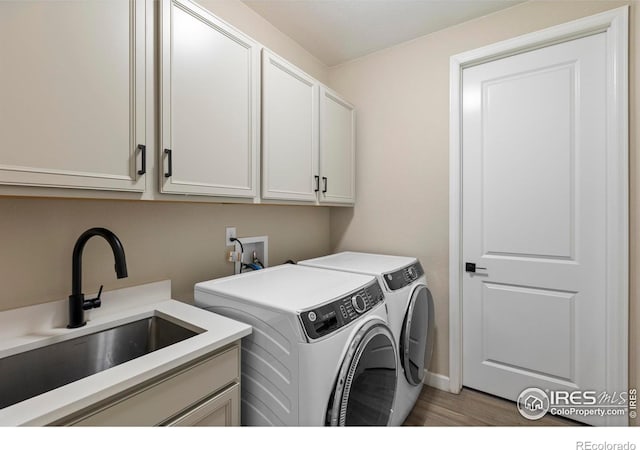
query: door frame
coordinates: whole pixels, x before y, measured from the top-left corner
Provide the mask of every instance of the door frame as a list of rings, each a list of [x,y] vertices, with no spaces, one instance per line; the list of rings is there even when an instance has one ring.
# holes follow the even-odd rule
[[[609,392],[627,391],[628,384],[629,250],[629,231],[628,92],[628,5],[615,9],[452,56],[450,60],[450,217],[449,230],[450,236],[449,361],[449,390],[454,393],[459,393],[462,387],[462,157],[461,137],[462,129],[462,71],[466,68],[528,51],[603,32],[607,35],[607,156],[607,219],[606,332],[606,356],[607,362],[606,387]]]

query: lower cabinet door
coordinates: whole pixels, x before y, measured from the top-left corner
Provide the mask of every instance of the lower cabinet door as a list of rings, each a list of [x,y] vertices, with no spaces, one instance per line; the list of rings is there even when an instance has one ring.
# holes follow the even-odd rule
[[[185,411],[192,411],[208,399],[214,399],[230,390],[224,386],[235,386],[240,375],[240,347],[236,345],[203,361],[188,367],[168,377],[141,389],[119,400],[113,401],[82,417],[69,421],[62,420],[58,425],[89,426],[146,426],[165,425],[179,415],[185,415]]]
[[[167,426],[236,426],[240,425],[239,397],[240,393],[238,384],[235,384],[224,391],[204,401],[187,412],[165,424]]]

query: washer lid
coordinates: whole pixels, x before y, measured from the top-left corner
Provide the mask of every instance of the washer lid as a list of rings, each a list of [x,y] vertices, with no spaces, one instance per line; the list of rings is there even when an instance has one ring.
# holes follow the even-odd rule
[[[397,256],[352,252],[343,252],[335,254],[303,261],[299,263],[301,265],[349,271],[368,274],[377,275],[395,271],[418,261],[416,258],[410,257]]]
[[[288,264],[261,270],[255,271],[195,284],[196,296],[200,302],[207,301],[201,297],[201,293],[217,295],[274,308],[290,312],[297,312],[309,309],[341,297],[346,294],[362,288],[375,280],[373,276],[326,270],[317,268]]]

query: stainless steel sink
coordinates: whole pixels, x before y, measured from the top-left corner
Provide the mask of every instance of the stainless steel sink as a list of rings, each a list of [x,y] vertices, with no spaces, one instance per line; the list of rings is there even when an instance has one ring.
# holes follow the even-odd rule
[[[0,359],[0,409],[4,408],[51,390],[179,342],[199,334],[161,317],[154,316],[102,331],[21,353]]]

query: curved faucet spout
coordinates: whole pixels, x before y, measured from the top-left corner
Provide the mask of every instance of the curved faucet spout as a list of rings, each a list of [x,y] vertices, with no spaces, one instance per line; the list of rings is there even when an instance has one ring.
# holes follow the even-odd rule
[[[117,236],[109,230],[104,228],[91,228],[84,232],[77,240],[73,250],[72,269],[72,295],[82,293],[82,256],[84,248],[88,240],[94,236],[101,236],[110,244],[115,260],[115,269],[117,278],[126,278],[128,275],[124,250],[121,242]]]
[[[121,242],[115,234],[108,229],[96,227],[85,231],[77,240],[74,247],[72,261],[72,293],[69,297],[69,312],[70,316],[68,328],[75,328],[80,327],[86,324],[84,317],[84,310],[100,306],[100,302],[99,297],[90,301],[85,301],[82,291],[82,256],[84,248],[88,240],[94,236],[99,236],[105,239],[111,247],[114,257],[117,278],[124,278],[128,276],[126,261],[124,250]]]

